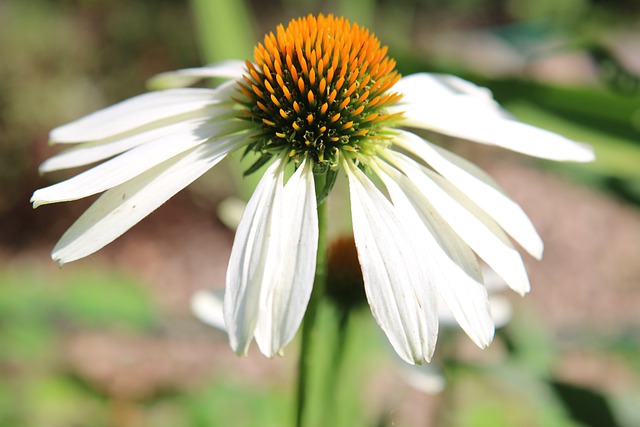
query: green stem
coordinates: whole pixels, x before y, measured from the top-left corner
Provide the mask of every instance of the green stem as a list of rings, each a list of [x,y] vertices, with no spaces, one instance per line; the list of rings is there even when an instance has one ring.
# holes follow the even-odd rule
[[[251,57],[255,38],[252,32],[253,27],[249,9],[245,1],[233,0],[191,0],[191,8],[196,26],[196,30],[203,59],[207,63],[230,59],[241,59]]]
[[[311,350],[318,308],[325,291],[327,260],[327,235],[326,231],[327,219],[327,206],[325,200],[318,205],[318,225],[319,229],[318,246],[316,265],[316,270],[313,289],[303,322],[302,331],[302,337],[298,370],[296,426],[303,427],[303,423],[305,410],[308,406],[309,386],[312,351]]]
[[[338,418],[338,406],[336,400],[338,393],[339,379],[341,376],[341,369],[346,351],[346,345],[349,331],[348,329],[351,310],[347,308],[340,308],[337,312],[338,321],[335,327],[336,336],[332,343],[333,347],[330,356],[330,363],[328,371],[326,373],[326,382],[324,400],[325,408],[336,408],[333,410],[328,410],[324,412],[325,419],[323,425],[333,426],[337,425]]]

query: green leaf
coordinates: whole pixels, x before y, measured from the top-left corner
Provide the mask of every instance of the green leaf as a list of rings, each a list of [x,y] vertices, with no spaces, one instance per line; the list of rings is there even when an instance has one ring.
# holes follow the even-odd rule
[[[272,154],[262,154],[243,174],[244,178],[245,177],[252,174],[257,171],[263,166],[271,160],[273,156]]]
[[[595,390],[568,383],[565,383],[558,380],[551,380],[550,384],[566,407],[573,418],[588,427],[618,427],[620,426],[605,396]]]

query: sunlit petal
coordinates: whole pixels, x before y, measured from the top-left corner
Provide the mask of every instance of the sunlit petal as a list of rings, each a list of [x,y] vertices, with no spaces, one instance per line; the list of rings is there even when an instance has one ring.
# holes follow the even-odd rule
[[[297,169],[285,186],[283,195],[280,201],[281,205],[273,208],[273,223],[279,222],[272,235],[269,247],[266,279],[261,289],[259,317],[255,332],[256,341],[264,355],[271,356],[281,352],[283,347],[293,339],[302,321],[313,288],[318,240],[318,224],[315,189],[311,162],[307,161]]]
[[[464,159],[436,146],[409,132],[401,132],[396,141],[400,145],[421,158],[430,166],[455,186],[490,216],[529,253],[538,259],[542,258],[543,248],[543,243],[530,220],[519,205],[509,198],[494,180],[477,167]]]
[[[522,294],[528,292],[530,287],[525,268],[519,253],[515,250],[502,230],[491,218],[476,206],[463,194],[452,185],[439,176],[398,153],[391,153],[389,157],[415,185],[431,203],[436,211],[444,218],[454,231],[492,268],[504,279],[511,288]]]
[[[284,169],[282,160],[278,158],[268,168],[260,181],[248,203],[236,232],[227,272],[224,311],[225,324],[229,335],[231,348],[238,354],[246,354],[253,337],[256,326],[259,319],[262,287],[269,278],[269,269],[274,267],[267,265],[271,240],[278,231],[280,210],[282,206],[283,180]]]
[[[90,255],[114,240],[161,205],[167,200],[207,171],[217,163],[236,147],[230,146],[221,147],[213,144],[203,144],[177,157],[155,167],[129,181],[107,191],[66,231],[53,250],[52,258],[62,264]]]
[[[99,193],[121,184],[170,159],[210,139],[212,135],[226,134],[230,131],[236,131],[242,128],[242,123],[238,122],[208,123],[199,122],[185,123],[185,127],[174,133],[166,135],[146,144],[137,147],[123,154],[62,182],[36,191],[31,199],[35,207],[45,204],[78,199]],[[219,146],[220,150],[224,150],[228,147],[236,147],[248,138],[245,134],[224,137],[210,143]]]
[[[147,82],[147,86],[153,90],[182,87],[189,86],[204,78],[219,78],[238,79],[242,77],[245,66],[244,61],[234,60],[229,60],[201,67],[184,69],[160,73],[152,78]]]
[[[483,117],[505,118],[510,116],[494,99],[491,91],[455,76],[445,74],[427,73],[416,73],[402,78],[393,88],[403,94],[402,103],[393,108],[410,109],[414,106],[429,104],[436,108],[441,103],[448,108],[455,104],[463,111],[480,111]]]
[[[233,116],[234,112],[231,108],[217,105],[189,113],[169,118],[146,129],[139,129],[125,134],[121,134],[95,142],[80,143],[48,159],[40,165],[39,172],[43,173],[86,165],[115,156],[133,148],[147,143],[163,136],[177,132],[189,127],[195,122],[199,122]]]
[[[362,270],[366,294],[374,316],[399,356],[409,363],[420,363],[424,360],[430,360],[434,350],[437,336],[437,299],[434,284],[430,282],[424,261],[416,250],[415,237],[395,208],[358,168],[349,163],[345,165],[349,179],[354,237]]]
[[[170,90],[151,92],[136,96],[52,130],[50,134],[51,143],[73,143],[102,140],[119,134],[146,126],[156,127],[165,124],[162,120],[167,120],[180,115],[194,112],[229,100],[221,97],[217,89],[170,89]]]
[[[386,172],[380,171],[379,175],[383,180],[395,205],[420,243],[420,256],[428,267],[427,272],[429,279],[436,285],[437,291],[461,327],[478,346],[483,348],[489,345],[493,338],[494,326],[489,308],[487,292],[482,282],[482,276],[475,256],[459,237],[452,231],[434,211],[430,203],[408,178],[392,168],[385,168]]]
[[[393,107],[392,111],[403,111],[406,125],[427,129],[480,143],[498,146],[532,156],[559,161],[588,162],[594,160],[594,153],[590,146],[570,140],[557,134],[530,125],[506,118],[504,114],[494,101],[482,96],[471,96],[466,93],[453,93],[437,86],[432,79],[422,74],[403,79],[400,88],[404,95],[403,103]]]

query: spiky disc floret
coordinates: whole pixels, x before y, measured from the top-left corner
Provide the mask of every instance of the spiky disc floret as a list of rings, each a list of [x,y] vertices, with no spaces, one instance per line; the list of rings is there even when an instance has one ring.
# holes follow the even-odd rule
[[[401,77],[395,69],[395,61],[386,56],[387,51],[369,31],[342,18],[309,15],[290,22],[286,28],[278,25],[276,34],[271,33],[255,48],[254,63],[247,61],[247,71],[239,85],[244,96],[240,101],[247,117],[259,127],[261,134],[249,148],[262,154],[264,161],[276,154],[285,151],[298,164],[305,156],[315,161],[317,170],[334,169],[338,166],[340,156],[347,155],[366,163],[366,159],[388,143],[384,132],[393,116],[386,113],[385,108],[399,101],[400,95],[389,90]]]

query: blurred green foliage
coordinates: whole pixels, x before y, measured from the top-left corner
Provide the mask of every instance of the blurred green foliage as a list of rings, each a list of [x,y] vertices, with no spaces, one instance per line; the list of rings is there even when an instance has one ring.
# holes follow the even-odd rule
[[[146,330],[159,321],[157,314],[147,295],[130,280],[122,276],[99,271],[76,272],[72,275],[61,275],[49,278],[42,272],[20,268],[0,270],[0,368],[2,378],[0,385],[0,426],[45,425],[55,426],[84,425],[88,419],[95,425],[106,425],[103,419],[104,398],[94,393],[89,393],[67,374],[61,355],[61,347],[66,336],[77,329],[112,328],[122,328],[132,330]]]
[[[37,173],[37,165],[54,152],[47,145],[47,134],[53,127],[143,91],[145,82],[153,73],[200,63],[191,24],[190,12],[183,2],[163,0],[154,1],[90,0],[85,1],[8,0],[0,2],[0,140],[0,224],[0,243],[18,248],[39,237],[33,231],[55,228],[55,217],[48,219],[49,228],[42,221],[42,215],[35,215],[28,203],[29,195],[44,183]]]

